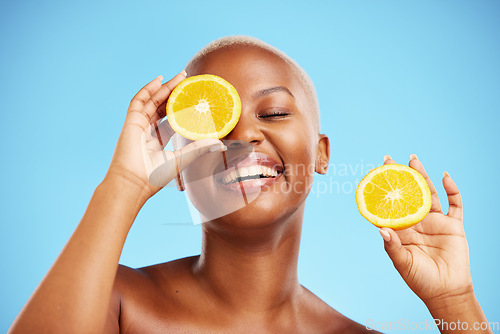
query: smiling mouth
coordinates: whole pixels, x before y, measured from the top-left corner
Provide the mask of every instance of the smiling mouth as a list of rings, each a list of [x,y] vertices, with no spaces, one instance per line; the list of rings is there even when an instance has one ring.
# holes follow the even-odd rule
[[[268,155],[262,152],[255,152],[241,154],[231,159],[227,162],[223,151],[224,164],[218,167],[219,172],[215,172],[215,180],[217,184],[225,190],[235,193],[255,193],[260,192],[263,187],[268,187],[277,182],[283,174],[284,170],[283,165]]]
[[[268,166],[258,165],[252,165],[254,166],[239,167],[227,172],[224,176],[220,177],[217,181],[223,185],[227,185],[235,183],[242,182],[249,180],[270,179],[276,179],[283,173],[280,171],[272,168]]]

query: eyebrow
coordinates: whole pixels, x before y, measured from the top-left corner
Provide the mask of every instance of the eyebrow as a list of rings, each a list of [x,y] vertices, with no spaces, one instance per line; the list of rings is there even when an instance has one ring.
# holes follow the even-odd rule
[[[287,88],[283,86],[277,86],[275,87],[267,88],[259,91],[253,95],[255,96],[253,97],[260,97],[277,92],[285,92],[287,93],[295,99],[295,98],[291,91]]]

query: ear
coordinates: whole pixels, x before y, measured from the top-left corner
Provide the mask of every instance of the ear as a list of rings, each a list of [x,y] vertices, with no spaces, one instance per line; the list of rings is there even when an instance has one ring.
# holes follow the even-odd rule
[[[320,174],[326,174],[328,170],[329,159],[330,155],[330,149],[329,138],[323,134],[319,134],[318,138],[319,138],[317,146],[316,154],[315,171]]]

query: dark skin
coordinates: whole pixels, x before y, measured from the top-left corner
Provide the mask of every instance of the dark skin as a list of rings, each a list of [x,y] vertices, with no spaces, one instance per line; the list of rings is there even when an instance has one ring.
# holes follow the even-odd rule
[[[224,78],[234,85],[242,100],[242,115],[238,124],[224,140],[243,140],[252,144],[255,151],[264,153],[282,162],[289,169],[281,180],[269,188],[263,189],[258,198],[239,210],[203,224],[203,243],[201,255],[135,270],[125,267],[119,267],[107,327],[112,331],[147,333],[164,332],[246,332],[265,333],[269,332],[306,333],[364,332],[365,328],[337,312],[308,290],[299,284],[297,276],[297,263],[305,199],[312,183],[314,169],[304,173],[293,173],[293,165],[305,164],[314,166],[318,157],[324,165],[315,166],[319,173],[326,173],[326,162],[329,157],[329,145],[327,136],[318,134],[303,86],[289,66],[279,58],[261,49],[237,47],[218,51],[208,55],[203,61],[188,69],[189,75],[214,74]],[[191,198],[197,194],[226,203],[223,196],[233,196],[219,192],[205,195],[211,189],[208,185],[202,193],[198,187],[190,190],[190,178],[200,166],[206,167],[202,159],[184,171],[183,177]],[[261,117],[279,109],[289,114],[272,119]],[[286,87],[290,92],[279,90],[262,95],[257,93],[271,87]],[[280,187],[293,187],[294,183],[296,191],[283,192],[277,197]]]
[[[305,201],[311,187],[314,173],[326,174],[329,160],[329,141],[326,135],[319,134],[310,98],[296,73],[280,58],[259,48],[238,45],[212,52],[188,69],[189,75],[209,73],[223,77],[235,86],[242,100],[242,115],[236,127],[223,139],[229,148],[224,154],[231,158],[232,144],[239,141],[248,143],[254,151],[271,157],[283,165],[285,173],[275,183],[264,189],[246,205],[238,206],[233,196],[215,188],[213,177],[199,179],[199,175],[215,169],[213,156],[221,158],[222,142],[208,139],[182,143],[175,153],[163,150],[173,131],[157,124],[164,116],[166,102],[171,92],[186,76],[182,72],[163,85],[160,77],[147,84],[132,100],[106,177],[96,189],[81,221],[64,249],[12,325],[10,333],[198,333],[202,332],[255,333],[375,333],[337,312],[300,284],[297,277],[297,263]],[[380,229],[385,248],[395,267],[408,285],[426,305],[433,317],[448,322],[468,322],[470,331],[440,329],[442,333],[492,333],[472,329],[473,323],[487,321],[474,294],[468,258],[468,248],[462,223],[462,201],[457,187],[449,175],[445,174],[442,181],[448,197],[448,214],[444,215],[436,190],[417,157],[413,155],[409,165],[424,176],[432,192],[432,211],[418,224],[405,230]],[[132,269],[118,264],[126,237],[138,213],[146,201],[177,175],[173,156],[178,155],[177,164],[184,177],[187,193],[202,215],[213,217],[204,221],[202,251],[201,255],[139,269]],[[277,110],[282,116],[266,117]],[[385,164],[396,162],[386,155]],[[159,177],[151,183],[153,173]],[[219,150],[211,153],[211,146]]]

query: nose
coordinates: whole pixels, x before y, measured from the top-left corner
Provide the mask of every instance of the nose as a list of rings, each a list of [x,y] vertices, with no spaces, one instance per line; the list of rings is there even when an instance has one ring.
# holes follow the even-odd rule
[[[257,145],[261,143],[265,138],[261,128],[258,123],[258,119],[253,116],[255,115],[244,115],[243,110],[239,120],[235,128],[225,137],[221,139],[226,140],[233,142],[229,145],[231,146],[242,145],[237,142],[242,141],[248,143],[252,145]]]

